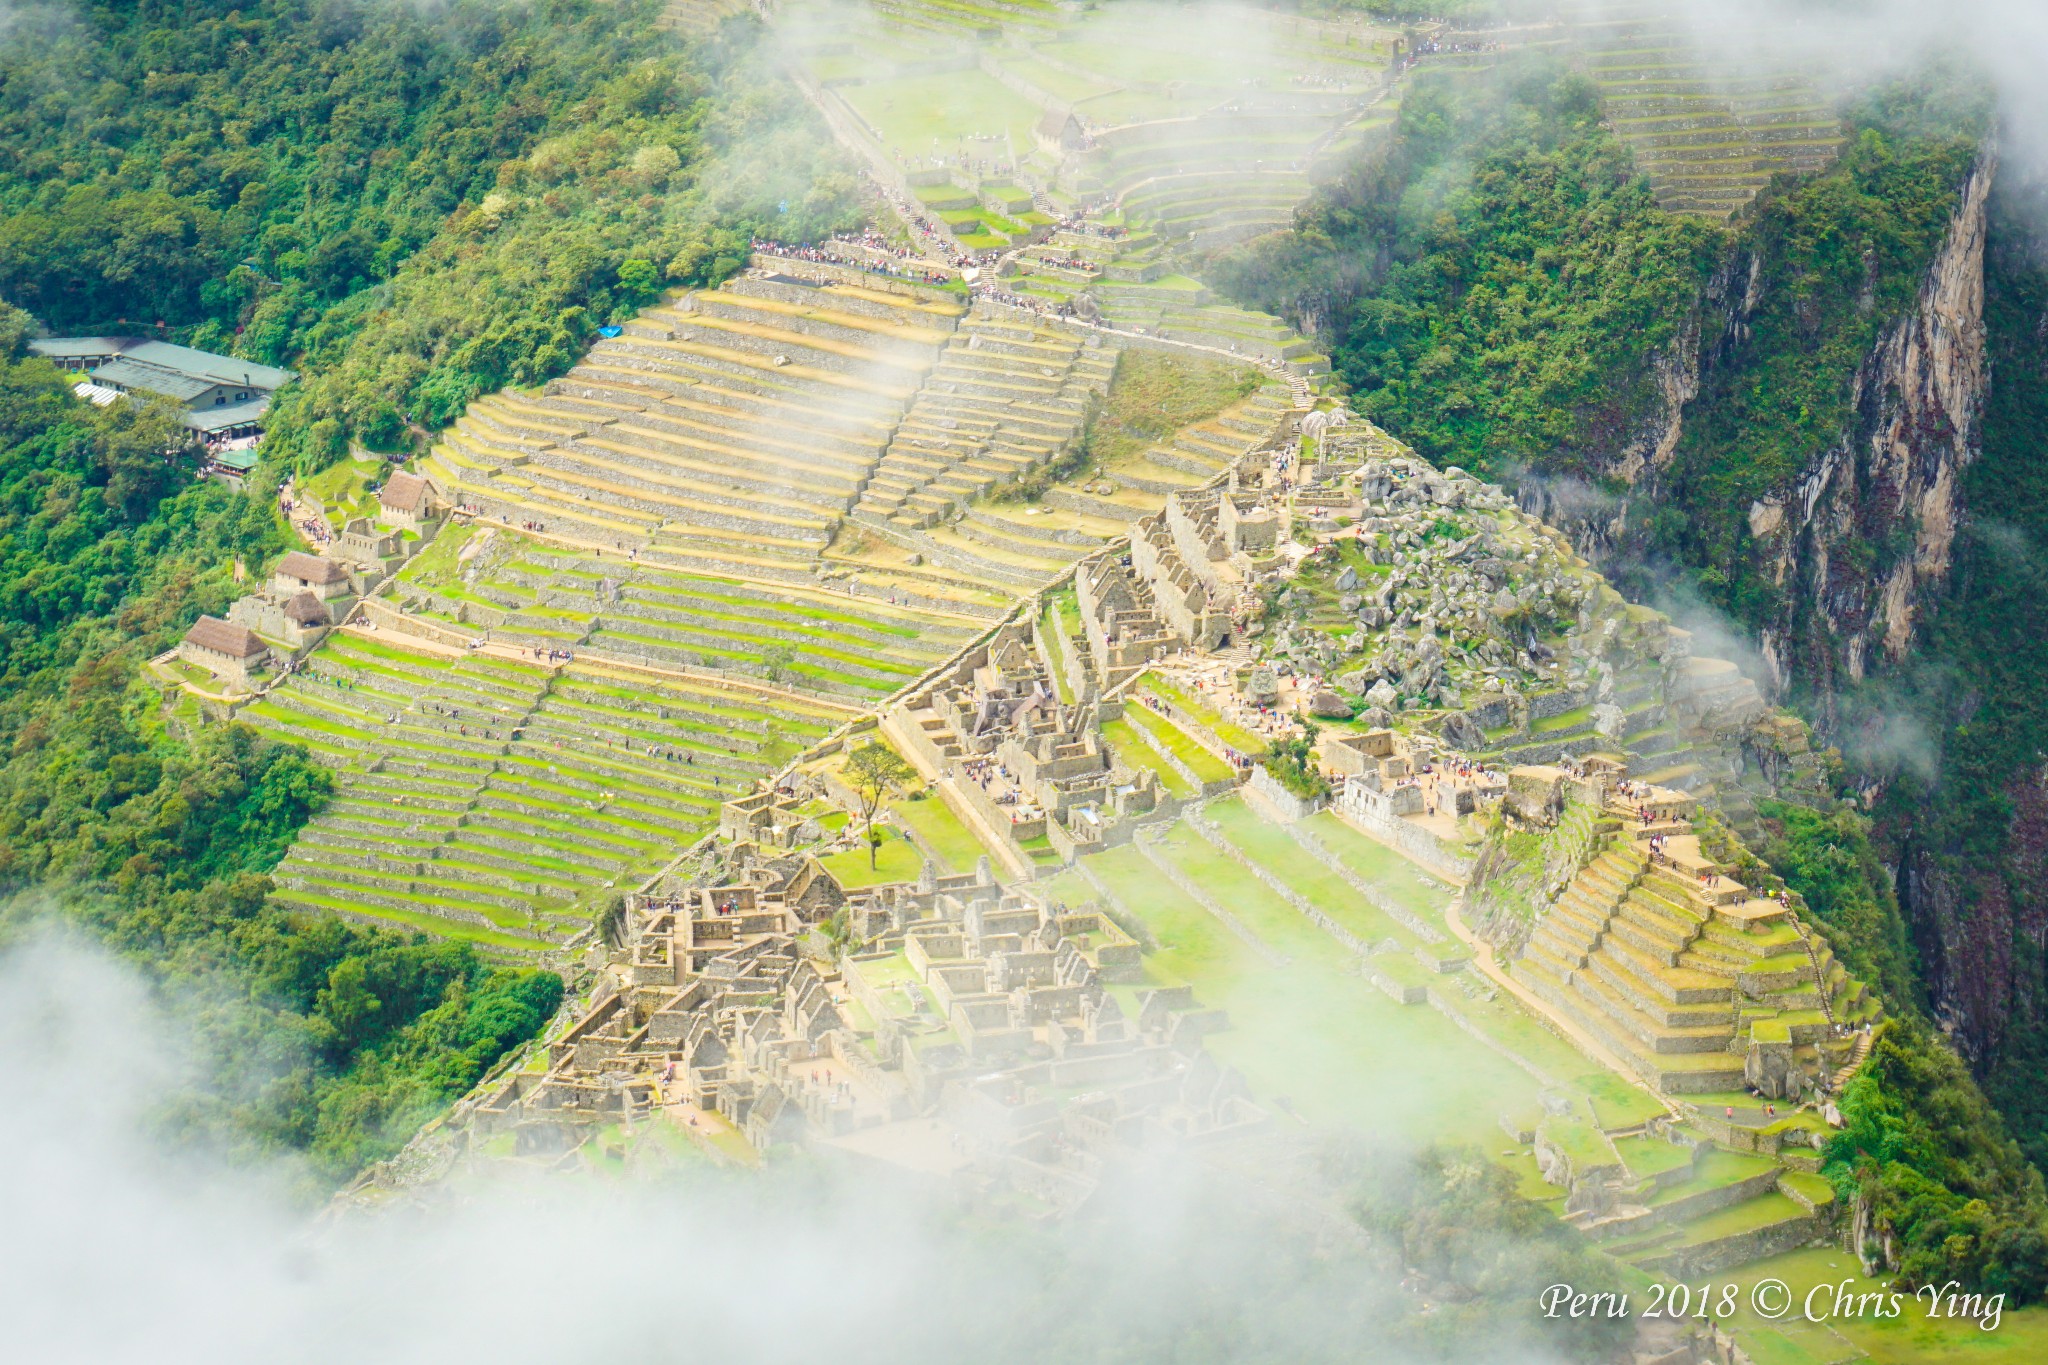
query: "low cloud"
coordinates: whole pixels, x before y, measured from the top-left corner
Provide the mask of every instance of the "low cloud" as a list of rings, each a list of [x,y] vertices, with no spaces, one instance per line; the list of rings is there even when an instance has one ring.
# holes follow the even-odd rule
[[[1297,1362],[1400,1358],[1389,1341],[1422,1341],[1417,1305],[1338,1203],[1294,1188],[1309,1162],[1280,1144],[1227,1174],[1208,1164],[1171,1164],[1111,1177],[1077,1216],[1053,1223],[870,1168],[851,1171],[819,1158],[798,1158],[755,1174],[688,1164],[647,1178],[522,1173],[513,1162],[377,1210],[311,1219],[284,1195],[290,1168],[221,1169],[169,1150],[152,1126],[160,1104],[189,1074],[169,1020],[131,973],[71,943],[46,938],[0,955],[0,1308],[13,1358],[103,1365],[288,1361],[520,1365],[580,1358],[770,1362],[1135,1361]],[[1531,1362],[1531,1338],[1503,1329],[1497,1349],[1459,1350],[1459,1361]]]

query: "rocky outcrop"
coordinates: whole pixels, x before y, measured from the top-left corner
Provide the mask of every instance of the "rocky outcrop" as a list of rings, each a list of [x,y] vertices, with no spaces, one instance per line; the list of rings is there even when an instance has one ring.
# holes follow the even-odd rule
[[[1913,310],[1886,329],[1854,377],[1852,425],[1787,491],[1753,502],[1746,514],[1761,559],[1774,583],[1793,589],[1792,619],[1763,631],[1762,650],[1780,685],[1795,668],[1823,699],[1882,664],[1900,661],[1914,642],[1924,606],[1946,586],[1959,516],[1960,473],[1976,457],[1986,377],[1983,305],[1987,207],[1996,166],[1996,151],[1987,147],[1964,182],[1951,226],[1924,278]]]
[[[1960,475],[1976,456],[1987,377],[1983,313],[1985,243],[1998,153],[1988,143],[1961,182],[1950,226],[1922,277],[1913,307],[1883,327],[1850,380],[1851,412],[1838,439],[1812,459],[1791,483],[1754,500],[1744,511],[1755,568],[1785,591],[1786,611],[1760,633],[1766,685],[1779,692],[1795,676],[1819,699],[1821,728],[1831,727],[1835,692],[1909,653],[1928,603],[1946,587],[1960,517]],[[1601,472],[1626,490],[1619,496],[1580,480],[1531,476],[1516,489],[1522,508],[1567,531],[1576,546],[1611,572],[1643,548],[1638,542],[1651,509],[1679,494],[1671,485],[1688,421],[1710,397],[1708,376],[1739,362],[1753,323],[1772,289],[1761,246],[1739,240],[1703,287],[1696,307],[1652,361],[1636,420],[1597,458]]]

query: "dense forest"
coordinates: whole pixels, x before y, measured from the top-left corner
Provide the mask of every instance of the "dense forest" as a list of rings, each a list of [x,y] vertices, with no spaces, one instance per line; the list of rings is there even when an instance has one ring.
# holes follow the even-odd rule
[[[330,789],[324,768],[245,727],[176,722],[140,665],[238,594],[237,568],[258,571],[288,544],[272,496],[287,467],[317,468],[356,441],[394,451],[455,416],[474,393],[566,370],[601,324],[634,311],[669,281],[708,282],[739,269],[751,233],[815,236],[854,220],[856,186],[787,84],[759,79],[743,24],[723,48],[689,47],[659,28],[653,0],[455,0],[429,7],[400,0],[151,0],[10,12],[0,43],[0,296],[19,306],[0,310],[0,937],[56,919],[127,956],[173,1004],[202,999],[181,1020],[208,1056],[175,1119],[189,1137],[231,1152],[303,1152],[308,1190],[331,1186],[395,1147],[554,1013],[563,983],[549,972],[497,969],[467,947],[284,914],[268,903],[266,874]],[[193,479],[200,457],[169,408],[79,403],[56,370],[21,353],[33,314],[55,330],[143,332],[301,370],[273,411],[264,465],[243,494]]]
[[[266,489],[247,495],[191,478],[199,462],[173,412],[123,403],[99,410],[74,399],[60,371],[21,354],[26,315],[0,306],[0,942],[56,921],[119,953],[148,978],[202,1052],[195,1082],[166,1120],[193,1141],[233,1154],[304,1152],[307,1190],[314,1193],[386,1154],[554,1013],[563,985],[551,972],[495,969],[465,947],[282,913],[268,903],[267,872],[330,790],[331,777],[301,749],[271,742],[246,725],[174,726],[141,663],[173,642],[198,611],[220,610],[235,593],[232,564],[259,561],[285,543]]]
[[[475,393],[564,371],[600,326],[638,308],[668,281],[707,282],[738,269],[752,231],[811,237],[854,221],[855,182],[788,83],[764,80],[743,45],[708,52],[686,48],[656,25],[657,0],[235,0],[150,0],[20,12],[0,43],[0,294],[62,331],[144,331],[307,371],[273,412],[272,449],[310,469],[335,458],[351,439],[391,452],[452,419]]]
[[[1851,415],[1852,376],[1887,320],[1910,306],[1987,124],[1984,104],[1945,73],[1876,89],[1847,108],[1850,145],[1827,172],[1774,187],[1735,230],[1660,213],[1623,144],[1601,124],[1595,89],[1558,63],[1527,57],[1484,79],[1425,77],[1407,91],[1392,139],[1301,211],[1295,230],[1251,242],[1218,261],[1218,277],[1243,303],[1283,313],[1322,335],[1356,406],[1433,458],[1556,497],[1561,487],[1631,529],[1605,543],[1603,568],[1639,597],[1685,592],[1752,626],[1800,605],[1757,571],[1743,514],[1751,499],[1781,486],[1839,438]],[[2047,256],[1994,252],[1990,310],[1995,362],[2016,381],[1995,388],[1972,493],[1997,489],[1998,521],[1964,533],[1956,583],[1920,667],[1847,704],[1861,714],[1915,706],[1941,744],[1938,773],[1893,780],[1876,824],[1852,809],[1767,808],[1765,857],[1813,907],[1854,969],[1878,986],[1899,1021],[1845,1099],[1846,1128],[1829,1152],[1829,1174],[1896,1239],[1908,1280],[1952,1276],[2029,1299],[2048,1286],[2048,1205],[2036,1163],[2048,1156],[2048,1112],[2038,1084],[2048,1036],[2019,1028],[1976,1079],[1930,1021],[1926,969],[1891,873],[1915,840],[1952,862],[2002,868],[1986,899],[2033,903],[2026,867],[2000,854],[2015,791],[2048,747],[2041,701],[2039,546],[2048,489],[2034,468],[2048,358],[2039,323],[2048,300]],[[1741,336],[1712,344],[1669,471],[1633,489],[1611,473],[1660,403],[1655,362],[1737,260],[1754,267],[1760,305]],[[1892,550],[1874,545],[1848,568],[1867,572]],[[1956,676],[1979,679],[1958,697]]]

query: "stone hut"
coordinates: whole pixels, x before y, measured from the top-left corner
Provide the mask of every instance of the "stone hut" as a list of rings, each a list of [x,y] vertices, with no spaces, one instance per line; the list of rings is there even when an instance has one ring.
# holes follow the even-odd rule
[[[1087,141],[1086,133],[1069,107],[1055,104],[1045,112],[1033,128],[1033,139],[1042,148],[1056,157],[1084,149]]]
[[[437,518],[438,510],[431,487],[426,480],[418,475],[400,470],[390,474],[378,495],[381,519],[387,524],[415,530]]]
[[[202,616],[187,633],[178,647],[178,656],[225,681],[247,685],[253,673],[269,662],[270,650],[261,637],[247,628],[213,616]]]
[[[288,602],[302,594],[309,594],[318,601],[324,602],[351,594],[350,574],[347,566],[326,558],[295,551],[284,555],[273,571],[272,592],[280,601]]]

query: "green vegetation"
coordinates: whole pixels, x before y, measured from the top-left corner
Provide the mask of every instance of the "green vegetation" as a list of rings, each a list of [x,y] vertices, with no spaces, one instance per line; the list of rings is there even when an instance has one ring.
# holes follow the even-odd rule
[[[64,330],[137,330],[161,323],[173,338],[304,370],[273,412],[272,445],[311,470],[340,455],[349,436],[390,451],[453,419],[471,395],[562,373],[600,325],[642,306],[668,279],[703,283],[738,269],[751,231],[801,238],[849,224],[853,185],[795,90],[764,78],[743,52],[702,53],[658,27],[655,0],[456,0],[430,10],[399,0],[336,6],[305,0],[198,1],[171,7],[92,4],[90,21],[23,19],[0,52],[0,290]]]
[[[849,892],[873,886],[917,881],[925,860],[913,843],[877,825],[871,833],[868,851],[850,850],[820,858],[820,865]]]
[[[55,917],[123,956],[154,985],[210,1063],[163,1120],[169,1132],[243,1156],[289,1147],[306,1153],[313,1183],[335,1183],[400,1146],[425,1119],[473,1084],[509,1048],[534,1035],[557,1006],[563,987],[552,973],[491,968],[468,947],[359,928],[328,915],[293,916],[269,902],[267,873],[329,793],[332,778],[300,748],[269,741],[247,725],[193,725],[167,712],[138,665],[170,645],[200,611],[220,611],[235,591],[230,571],[237,556],[257,567],[283,544],[265,487],[243,494],[191,479],[193,456],[174,441],[175,417],[128,403],[97,411],[76,401],[47,363],[17,360],[21,315],[0,308],[0,756],[0,944]]]
[[[1618,1355],[1634,1329],[1631,1320],[1589,1315],[1575,1319],[1544,1320],[1538,1303],[1545,1286],[1563,1283],[1585,1293],[1618,1293],[1627,1287],[1615,1262],[1592,1251],[1581,1235],[1520,1195],[1516,1176],[1477,1149],[1435,1144],[1400,1159],[1351,1149],[1335,1154],[1333,1164],[1356,1184],[1355,1209],[1361,1223],[1400,1249],[1402,1262],[1430,1282],[1435,1309],[1411,1346],[1425,1359],[1474,1359],[1469,1342],[1483,1339],[1507,1358],[1607,1359]]]
[[[1130,705],[1125,708],[1124,719],[1139,730],[1153,737],[1164,750],[1188,769],[1198,781],[1205,783],[1228,780],[1233,774],[1229,767],[1170,719],[1142,705]]]
[[[1149,673],[1142,676],[1137,687],[1175,705],[1206,727],[1221,741],[1247,756],[1256,756],[1266,751],[1266,741],[1254,733],[1224,718],[1220,711],[1175,685],[1159,674]]]
[[[896,821],[916,834],[925,847],[932,851],[945,873],[971,873],[986,851],[980,840],[935,792],[927,788],[921,795],[892,802],[888,810]]]
[[[1917,961],[1887,873],[1869,839],[1869,822],[1846,807],[1828,813],[1782,802],[1761,802],[1758,808],[1768,834],[1761,851],[1762,861],[1799,893],[1853,975],[1873,985],[1888,999],[1910,1003],[1918,990]]]
[[[1304,736],[1273,741],[1268,754],[1261,760],[1262,766],[1292,794],[1305,800],[1320,800],[1330,793],[1330,783],[1319,767],[1315,755],[1315,742],[1319,729],[1313,722],[1304,722]]]
[[[1901,1247],[1897,1268],[1910,1285],[1955,1278],[1982,1292],[2007,1292],[2015,1305],[2038,1298],[2048,1286],[2048,1200],[2040,1177],[1962,1061],[1930,1028],[1917,989],[1917,976],[1890,877],[1870,845],[1867,822],[1847,810],[1828,814],[1768,802],[1759,809],[1771,832],[1765,855],[1823,926],[1845,965],[1879,987],[1890,1019],[1864,1067],[1848,1084],[1840,1105],[1846,1124],[1828,1143],[1826,1170],[1844,1201],[1867,1201]]]
[[[1928,264],[1949,229],[1962,184],[1977,154],[1981,122],[1966,110],[1941,119],[1934,111],[1873,103],[1857,112],[1858,135],[1830,171],[1762,199],[1743,243],[1754,265],[1756,307],[1702,338],[1703,372],[1662,500],[1647,529],[1650,547],[1696,567],[1698,589],[1712,602],[1756,626],[1814,605],[1788,603],[1754,555],[1746,514],[1753,500],[1783,492],[1851,426],[1855,375],[1884,328],[1912,306]],[[1882,545],[1854,536],[1836,551],[1850,572],[1882,574],[1911,543]],[[1793,671],[1808,678],[1827,661],[1797,657]]]
[[[1958,1280],[1979,1293],[2005,1293],[2015,1306],[2038,1299],[2048,1287],[2048,1204],[2039,1172],[2029,1164],[1961,1062],[1920,1019],[1910,1017],[1890,1024],[1861,1073],[1847,1085],[1840,1104],[1845,1126],[1828,1143],[1826,1171],[1844,1199],[1867,1199],[1874,1207],[1878,1226],[1896,1237],[1898,1275],[1909,1286]]]
[[[875,821],[876,812],[892,788],[901,786],[915,776],[914,770],[891,746],[879,740],[869,740],[848,754],[843,771],[844,778],[855,793],[858,804],[858,814],[869,851],[870,871],[879,870],[877,859],[883,836]]]
[[[1218,360],[1131,348],[1121,352],[1107,403],[1090,419],[1083,436],[1089,459],[1101,467],[1139,453],[1149,446],[1171,438],[1180,429],[1212,417],[1256,391],[1261,380],[1255,369]]]
[[[1597,90],[1550,59],[1524,58],[1485,83],[1425,74],[1406,91],[1390,146],[1312,200],[1297,232],[1261,239],[1219,261],[1216,280],[1249,307],[1326,318],[1337,338],[1330,359],[1363,411],[1433,460],[1495,475],[1523,462],[1554,470],[1594,468],[1615,434],[1653,401],[1647,360],[1675,334],[1721,254],[1721,233],[1703,223],[1660,214],[1621,142],[1601,125]]]
[[[2027,925],[2038,922],[2048,895],[2038,870],[2043,842],[2041,756],[2048,746],[2048,564],[2048,470],[2040,460],[2041,432],[2048,429],[2048,340],[2039,323],[2048,308],[2048,238],[2041,235],[2041,190],[2024,182],[1994,192],[1986,252],[1985,315],[1991,384],[1982,421],[1982,455],[1962,473],[1962,501],[1979,512],[1957,529],[1951,592],[1932,616],[1917,662],[1868,687],[1850,702],[1844,747],[1851,758],[1892,777],[1876,816],[1882,845],[1920,901],[1913,914],[1951,955],[1952,981],[2006,962],[1973,1011],[1984,1082],[2036,1167],[2048,1167],[2048,1010],[2041,994],[2048,972]]]

